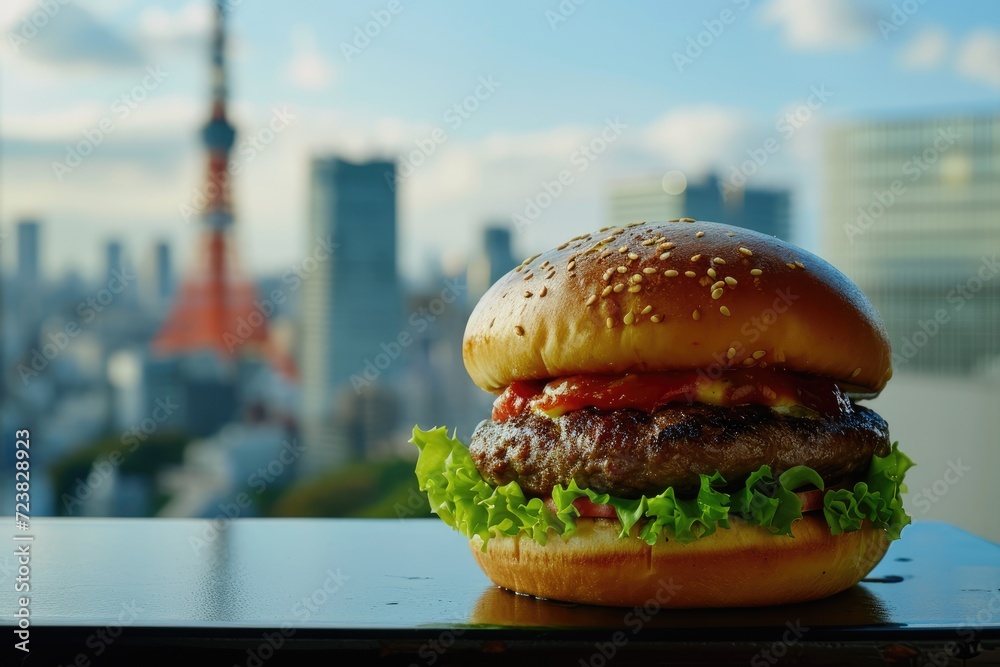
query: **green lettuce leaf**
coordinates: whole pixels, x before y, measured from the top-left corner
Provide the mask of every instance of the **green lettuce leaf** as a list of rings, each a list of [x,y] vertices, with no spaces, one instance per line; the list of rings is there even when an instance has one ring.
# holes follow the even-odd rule
[[[700,476],[700,486],[695,498],[678,498],[672,486],[656,496],[629,500],[580,488],[573,479],[567,486],[557,485],[552,489],[552,510],[541,498],[527,498],[516,481],[494,488],[481,477],[466,447],[443,427],[425,431],[415,427],[411,441],[420,451],[415,470],[419,488],[427,494],[432,511],[466,537],[480,536],[484,547],[493,536],[524,534],[544,546],[551,533],[567,539],[574,535],[579,512],[573,503],[580,498],[613,507],[621,525],[620,538],[634,536],[653,545],[662,538],[687,543],[715,532],[719,527],[728,528],[730,514],[780,535],[791,535],[794,522],[802,517],[801,504],[794,491],[808,485],[824,490],[824,482],[815,469],[796,465],[776,478],[766,464],[749,476],[744,485],[730,496],[717,489],[726,483],[720,473]],[[912,463],[894,444],[888,457],[873,457],[866,480],[857,483],[853,490],[842,489],[825,493],[823,512],[833,534],[859,529],[866,518],[886,531],[890,539],[898,539],[901,529],[911,521],[902,508],[903,476]]]

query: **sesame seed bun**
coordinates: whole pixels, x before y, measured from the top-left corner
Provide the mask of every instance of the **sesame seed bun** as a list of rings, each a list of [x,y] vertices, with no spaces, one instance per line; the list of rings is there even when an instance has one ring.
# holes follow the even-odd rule
[[[856,285],[826,261],[784,241],[738,227],[686,219],[676,222],[640,223],[581,236],[532,258],[500,279],[481,299],[468,321],[463,346],[465,366],[476,385],[497,394],[515,380],[547,379],[577,374],[683,370],[770,365],[835,379],[850,392],[871,397],[878,394],[892,375],[890,349],[885,329],[873,306]]]
[[[538,597],[579,603],[618,606],[642,606],[654,599],[664,608],[745,607],[791,603],[823,598],[850,588],[866,576],[883,557],[889,544],[884,531],[865,522],[861,530],[833,535],[821,514],[807,514],[793,525],[794,537],[778,536],[733,517],[730,527],[686,545],[673,541],[661,541],[652,546],[637,538],[619,539],[620,522],[612,519],[577,518],[578,532],[566,541],[551,535],[544,548],[524,535],[491,538],[484,553],[479,536],[469,541],[473,554],[486,575],[499,587]]]

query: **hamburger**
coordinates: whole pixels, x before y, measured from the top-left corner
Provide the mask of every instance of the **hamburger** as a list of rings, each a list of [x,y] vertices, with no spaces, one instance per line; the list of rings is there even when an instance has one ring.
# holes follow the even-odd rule
[[[876,565],[910,519],[902,507],[903,477],[912,462],[891,441],[885,420],[857,402],[878,396],[892,375],[890,346],[880,316],[857,286],[824,260],[782,240],[737,227],[687,218],[660,223],[635,223],[575,237],[555,248],[527,259],[492,286],[472,311],[463,340],[463,360],[477,386],[497,395],[491,416],[477,426],[467,448],[444,428],[414,429],[412,441],[419,449],[415,475],[435,514],[468,538],[478,564],[496,585],[523,594],[571,602],[621,606],[643,605],[653,598],[666,607],[746,607],[806,601],[833,595],[858,583]]]

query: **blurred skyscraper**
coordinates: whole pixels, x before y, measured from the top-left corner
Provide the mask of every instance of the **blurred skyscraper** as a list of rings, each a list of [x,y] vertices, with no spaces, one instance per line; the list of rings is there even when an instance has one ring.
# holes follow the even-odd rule
[[[402,295],[397,269],[397,219],[395,191],[389,183],[394,180],[395,163],[383,161],[353,163],[336,157],[313,160],[310,187],[310,203],[306,255],[318,257],[315,270],[303,280],[301,369],[302,385],[302,430],[308,447],[309,469],[318,470],[369,450],[369,443],[357,441],[370,437],[334,417],[338,407],[349,403],[355,411],[361,409],[356,402],[367,398],[385,403],[378,395],[385,386],[385,376],[395,374],[404,347],[398,342],[402,332]],[[327,254],[315,254],[315,249],[328,247]],[[381,414],[384,423],[389,423],[393,415]]]
[[[639,221],[648,221],[687,217],[736,225],[787,240],[790,233],[789,193],[785,190],[747,188],[724,200],[720,182],[714,174],[707,175],[701,182],[690,182],[679,172],[673,171],[662,177],[633,180],[616,184],[612,189],[610,201],[609,223],[618,225]]]
[[[17,228],[17,276],[22,285],[36,283],[40,277],[39,264],[40,242],[40,222],[33,220],[25,220],[18,223]]]
[[[162,241],[157,243],[154,248],[154,296],[158,304],[166,304],[171,296],[173,288],[173,277],[171,261],[171,248],[167,242]]]
[[[826,136],[825,255],[863,289],[882,314],[888,329],[894,354],[894,368],[946,373],[963,373],[1000,364],[1000,278],[996,252],[1000,249],[1000,115],[954,115],[917,119],[870,121],[834,128]]]
[[[510,230],[501,224],[487,226],[483,234],[483,247],[474,255],[474,259],[468,264],[467,278],[470,296],[474,302],[490,287],[517,264],[513,256]]]
[[[123,268],[124,262],[123,244],[115,239],[106,243],[105,250],[105,270],[103,280],[108,280],[117,272]]]

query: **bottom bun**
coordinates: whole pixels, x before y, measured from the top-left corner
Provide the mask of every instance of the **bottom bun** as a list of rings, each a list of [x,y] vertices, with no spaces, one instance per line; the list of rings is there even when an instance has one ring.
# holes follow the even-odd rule
[[[833,536],[822,515],[808,514],[793,525],[794,537],[773,535],[765,529],[731,517],[729,529],[720,528],[713,534],[686,545],[673,541],[661,541],[652,546],[633,536],[627,540],[617,537],[621,525],[617,520],[577,518],[577,533],[567,540],[552,535],[544,547],[525,536],[491,538],[485,551],[478,535],[469,542],[478,564],[495,584],[511,591],[549,599],[610,606],[640,606],[655,600],[661,607],[672,608],[765,606],[818,599],[841,592],[858,583],[881,560],[890,544],[883,531],[866,522],[860,530]]]

